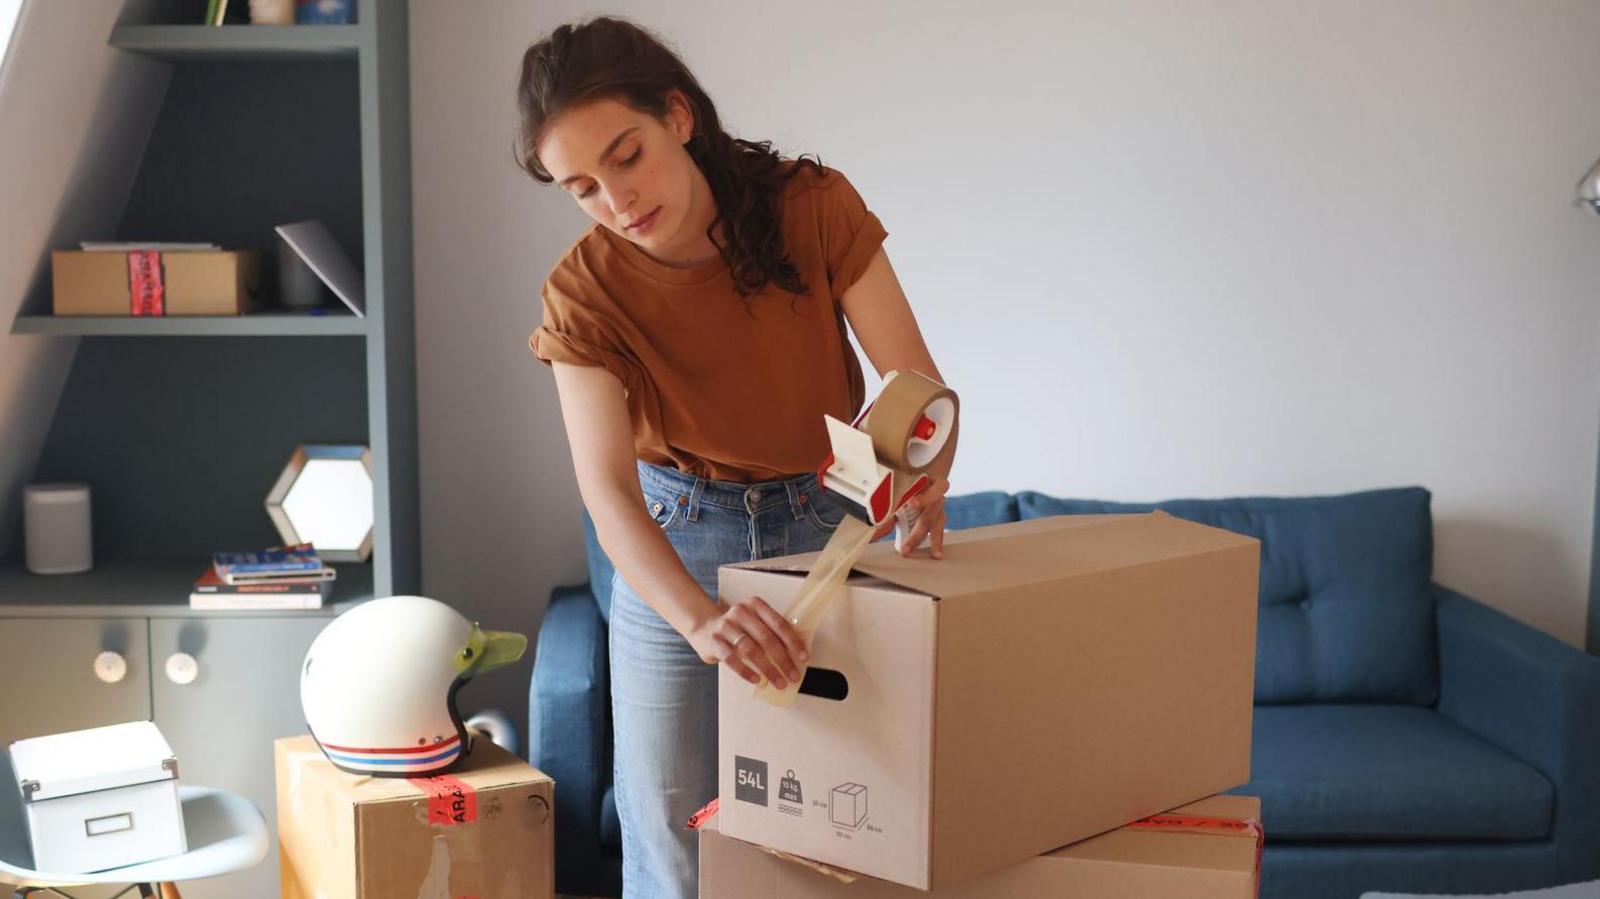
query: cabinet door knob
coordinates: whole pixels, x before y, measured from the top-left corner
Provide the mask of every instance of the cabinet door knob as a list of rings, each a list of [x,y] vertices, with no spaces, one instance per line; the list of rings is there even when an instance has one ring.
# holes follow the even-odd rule
[[[190,654],[179,652],[170,655],[165,664],[165,671],[170,681],[176,684],[185,685],[192,683],[198,677],[199,669],[197,660]]]
[[[127,662],[120,653],[113,651],[103,651],[96,656],[93,663],[93,667],[96,677],[105,684],[116,684],[123,680],[127,672]]]

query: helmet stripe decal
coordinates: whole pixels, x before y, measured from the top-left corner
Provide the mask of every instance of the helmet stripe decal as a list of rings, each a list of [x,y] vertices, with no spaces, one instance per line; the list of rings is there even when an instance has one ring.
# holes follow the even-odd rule
[[[406,766],[426,765],[454,758],[460,754],[460,746],[452,746],[449,750],[433,756],[413,758],[377,758],[346,754],[325,746],[324,750],[334,761],[354,765],[383,765]]]

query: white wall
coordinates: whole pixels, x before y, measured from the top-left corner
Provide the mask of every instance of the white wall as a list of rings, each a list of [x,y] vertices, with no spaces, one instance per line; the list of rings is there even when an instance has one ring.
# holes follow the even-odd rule
[[[515,81],[522,49],[559,23],[604,10],[631,17],[674,40],[738,136],[772,140],[788,155],[813,151],[848,174],[891,231],[887,246],[942,370],[963,397],[964,427],[954,492],[991,488],[1117,499],[1312,494],[1421,483],[1435,492],[1437,578],[1575,644],[1583,634],[1600,410],[1600,223],[1572,207],[1573,184],[1600,153],[1598,3],[1441,0],[1408,3],[1134,2],[667,4],[626,0],[600,8],[577,2],[412,5],[414,176],[425,587],[481,611],[495,626],[534,629],[552,584],[583,580],[579,503],[551,376],[527,351],[542,278],[587,222],[569,199],[526,178],[512,163]],[[520,713],[527,671],[485,693]]]
[[[31,477],[78,341],[74,338],[10,335],[10,328],[29,290],[48,264],[48,250],[70,246],[77,240],[111,236],[120,219],[169,78],[163,65],[115,49],[106,44],[120,4],[103,0],[91,3],[30,0],[24,3],[0,72],[0,552],[8,546],[19,523],[22,485]]]

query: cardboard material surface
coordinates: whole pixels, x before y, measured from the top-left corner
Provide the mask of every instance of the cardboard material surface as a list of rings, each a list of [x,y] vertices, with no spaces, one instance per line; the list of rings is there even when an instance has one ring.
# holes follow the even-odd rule
[[[700,873],[699,899],[1001,899],[1057,899],[1061,897],[1093,897],[1097,899],[1148,899],[1152,897],[1184,897],[1188,899],[1255,899],[1258,885],[1259,829],[1154,829],[1126,826],[990,873],[974,881],[926,892],[865,876],[848,883],[813,869],[803,860],[779,857],[766,849],[727,836],[717,828],[718,815],[701,828],[699,845]],[[1260,820],[1259,800],[1253,797],[1216,796],[1176,809],[1171,813],[1237,821]]]
[[[281,893],[283,899],[390,899],[400,898],[549,899],[553,896],[553,784],[550,778],[482,737],[476,737],[467,759],[451,774],[422,781],[352,775],[333,767],[308,734],[275,741]]]
[[[807,682],[790,709],[755,700],[752,687],[724,666],[719,679],[719,787],[723,834],[920,889],[956,884],[1149,815],[1235,787],[1249,780],[1259,544],[1257,540],[1156,512],[1142,515],[1061,516],[950,533],[944,560],[899,557],[887,543],[870,545],[855,566],[846,596],[816,634]],[[719,595],[730,603],[756,595],[785,610],[814,554],[728,565],[719,572]]]
[[[259,256],[252,251],[161,252],[161,275],[166,316],[205,315],[242,315],[254,308],[253,294],[259,289]],[[113,251],[56,251],[52,252],[53,312],[59,316],[127,316],[132,314],[128,253]]]

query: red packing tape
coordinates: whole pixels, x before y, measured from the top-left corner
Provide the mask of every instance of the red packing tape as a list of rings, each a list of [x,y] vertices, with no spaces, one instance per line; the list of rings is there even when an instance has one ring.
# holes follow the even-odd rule
[[[408,778],[408,782],[428,795],[428,823],[433,826],[452,826],[474,823],[477,819],[476,789],[458,779],[444,774],[426,778]]]
[[[127,254],[129,269],[130,312],[134,316],[165,316],[162,254],[158,251],[132,251]]]
[[[1127,826],[1134,829],[1171,830],[1222,835],[1239,835],[1253,838],[1255,846],[1254,870],[1255,894],[1259,897],[1260,891],[1261,867],[1264,844],[1264,829],[1258,820],[1166,814],[1159,814],[1133,822]]]
[[[708,804],[689,818],[685,825],[685,830],[696,831],[700,830],[707,821],[717,814],[720,806],[718,798],[713,798]]]

